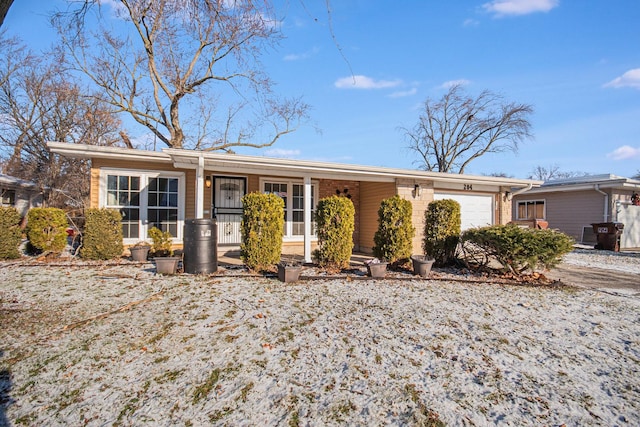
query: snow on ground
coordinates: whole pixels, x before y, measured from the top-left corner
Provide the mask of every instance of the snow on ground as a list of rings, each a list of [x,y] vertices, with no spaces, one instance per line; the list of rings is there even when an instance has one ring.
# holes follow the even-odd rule
[[[591,290],[556,286],[542,287],[470,283],[463,280],[421,280],[408,275],[382,280],[366,280],[359,275],[283,284],[272,278],[244,275],[240,269],[210,277],[185,275],[166,277],[155,275],[152,264],[107,264],[81,267],[0,265],[0,425],[268,425],[530,425],[635,425],[640,415],[640,300]]]
[[[598,250],[577,249],[564,256],[563,261],[568,264],[618,271],[626,273],[640,274],[640,252],[617,252]]]

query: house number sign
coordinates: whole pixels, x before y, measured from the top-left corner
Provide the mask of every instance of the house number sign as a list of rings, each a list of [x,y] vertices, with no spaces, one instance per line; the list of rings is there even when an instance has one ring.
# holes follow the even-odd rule
[[[467,191],[471,191],[473,190],[472,185],[473,184],[464,184],[463,187],[464,190]]]

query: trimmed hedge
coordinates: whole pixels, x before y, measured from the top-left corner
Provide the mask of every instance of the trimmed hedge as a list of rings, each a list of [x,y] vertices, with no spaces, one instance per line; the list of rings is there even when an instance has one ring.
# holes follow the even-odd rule
[[[572,250],[574,242],[572,238],[563,233],[547,229],[540,229],[522,228],[513,224],[491,226],[467,230],[463,233],[461,238],[466,261],[485,266],[490,260],[495,260],[500,263],[505,271],[509,271],[516,275],[521,275],[528,271],[533,272],[540,265],[546,269],[551,269],[561,262],[562,256]]]
[[[425,222],[423,246],[424,253],[434,258],[434,265],[439,266],[443,266],[451,264],[456,258],[456,252],[459,241],[461,229],[461,222],[460,205],[457,201],[449,199],[432,201],[425,212]]]
[[[85,224],[83,236],[83,245],[80,252],[82,258],[96,260],[104,260],[122,257],[123,251],[122,215],[117,209],[102,209],[88,209],[85,214]]]
[[[415,235],[415,228],[412,223],[412,206],[411,202],[397,195],[390,198],[383,200],[378,211],[378,228],[374,236],[374,247],[372,248],[374,256],[390,263],[405,262],[411,257],[413,247],[412,239]]]
[[[242,199],[243,211],[242,215],[241,230],[242,241],[241,246],[241,258],[249,269],[260,271],[266,270],[280,262],[284,229],[284,202],[282,198],[274,194],[266,194],[255,192],[244,195]]]
[[[22,238],[22,231],[20,227],[21,219],[20,213],[13,207],[0,207],[0,259],[13,259],[20,258],[19,246],[20,246]]]
[[[315,215],[319,248],[314,251],[314,257],[320,266],[340,269],[348,267],[354,245],[353,242],[353,234],[355,227],[355,209],[353,203],[349,198],[336,196],[333,196],[319,200],[316,210]]]
[[[33,208],[28,211],[26,233],[32,247],[39,251],[46,252],[51,252],[55,254],[60,254],[66,246],[67,242],[67,235],[66,231],[68,224],[65,213],[61,209],[55,208]]]

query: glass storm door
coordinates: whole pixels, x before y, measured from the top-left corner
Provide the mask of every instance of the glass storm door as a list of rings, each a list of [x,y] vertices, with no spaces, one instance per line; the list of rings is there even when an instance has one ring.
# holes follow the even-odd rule
[[[220,177],[214,177],[213,196],[212,200],[214,201],[212,211],[217,220],[218,245],[239,245],[241,241],[240,227],[242,216],[242,198],[245,194],[246,190],[246,178]]]

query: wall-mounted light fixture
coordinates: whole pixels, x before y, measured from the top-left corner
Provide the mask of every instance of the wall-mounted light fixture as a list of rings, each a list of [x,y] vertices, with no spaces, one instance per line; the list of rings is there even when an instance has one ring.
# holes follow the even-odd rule
[[[211,178],[210,176],[206,176],[205,179],[205,184],[206,188],[211,188],[212,182]]]
[[[420,184],[416,183],[415,185],[414,183],[414,198],[419,197],[420,197],[421,193],[421,188]]]
[[[349,194],[349,189],[347,188],[345,188],[341,191],[340,189],[336,189],[336,195],[341,196],[347,197],[347,198],[351,199],[351,194]]]

